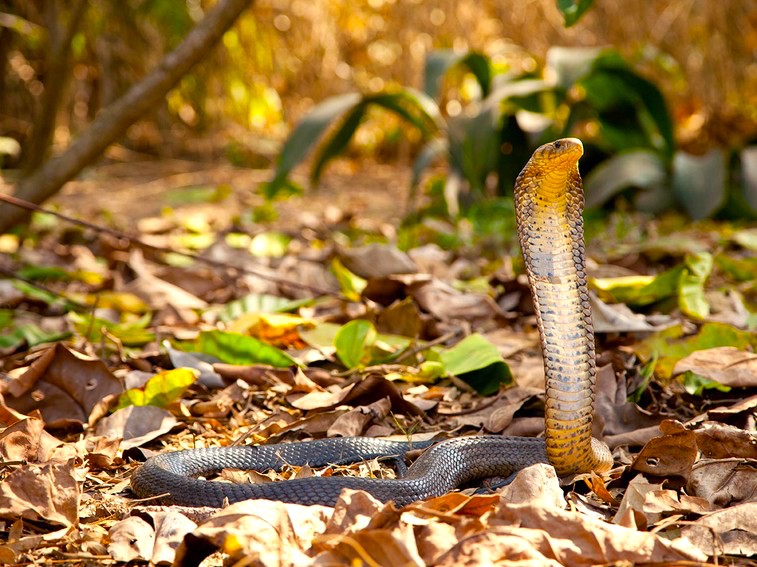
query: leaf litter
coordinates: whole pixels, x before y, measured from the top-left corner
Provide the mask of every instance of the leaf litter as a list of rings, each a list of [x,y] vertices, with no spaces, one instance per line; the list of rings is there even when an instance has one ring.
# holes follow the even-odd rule
[[[596,241],[589,247],[595,317],[599,343],[595,435],[606,440],[614,452],[616,468],[604,477],[593,474],[560,481],[548,465],[529,466],[496,492],[465,489],[399,509],[361,492],[345,491],[334,508],[263,501],[241,502],[220,510],[165,507],[134,499],[127,482],[138,462],[157,451],[245,443],[273,443],[345,435],[392,436],[421,440],[479,433],[538,435],[543,431],[543,373],[535,322],[518,262],[487,256],[474,246],[446,250],[433,243],[420,243],[404,252],[350,226],[352,215],[330,213],[295,230],[250,226],[220,235],[201,216],[187,224],[168,218],[153,219],[152,245],[89,231],[62,242],[63,225],[38,231],[34,245],[57,242],[56,253],[34,254],[35,247],[21,247],[4,261],[27,267],[24,280],[0,280],[0,327],[2,331],[0,517],[6,533],[0,544],[0,562],[54,561],[75,564],[139,563],[186,565],[254,564],[259,565],[584,565],[629,564],[681,565],[744,564],[757,553],[757,483],[755,294],[757,273],[749,273],[750,232],[722,226],[723,234],[678,231],[667,249],[665,237],[639,244]],[[392,478],[397,472],[377,460],[317,470],[288,466],[280,473],[252,474],[224,471],[216,481],[268,482],[297,476],[343,474]]]

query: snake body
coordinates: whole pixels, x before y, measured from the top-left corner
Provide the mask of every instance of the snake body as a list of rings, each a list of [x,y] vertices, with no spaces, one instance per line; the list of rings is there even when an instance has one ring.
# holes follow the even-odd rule
[[[612,468],[612,457],[607,446],[591,436],[595,381],[594,339],[585,270],[582,214],[583,194],[577,163],[584,150],[580,141],[569,137],[538,147],[516,180],[515,201],[517,228],[531,288],[544,357],[546,384],[545,439],[492,436],[460,437],[439,442],[425,451],[400,479],[372,479],[348,477],[314,477],[262,484],[233,484],[194,479],[227,468],[266,470],[279,468],[284,464],[319,466],[352,462],[388,455],[401,459],[410,448],[427,448],[432,442],[414,443],[357,437],[272,445],[196,449],[165,453],[149,458],[131,477],[132,490],[142,498],[158,498],[161,502],[189,506],[217,506],[255,497],[296,503],[333,505],[343,488],[366,490],[380,500],[400,505],[444,494],[465,482],[488,477],[508,475],[534,463],[550,462],[560,476]]]

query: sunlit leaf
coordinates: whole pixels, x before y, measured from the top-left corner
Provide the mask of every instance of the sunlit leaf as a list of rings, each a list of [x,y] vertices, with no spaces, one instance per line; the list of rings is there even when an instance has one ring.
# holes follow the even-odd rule
[[[344,296],[353,301],[358,301],[362,292],[367,285],[367,281],[363,278],[349,271],[341,262],[337,257],[331,262],[331,268],[340,286],[341,291]]]
[[[726,170],[725,153],[720,149],[714,149],[702,156],[695,156],[682,151],[676,152],[673,163],[673,176],[672,185],[674,194],[681,205],[692,219],[700,219],[709,217],[719,209],[725,198],[725,184]]]
[[[270,181],[266,190],[271,196],[275,196],[279,191],[286,188],[291,182],[288,177],[292,169],[302,161],[318,142],[325,130],[336,120],[358,104],[361,100],[361,95],[357,93],[349,93],[330,98],[314,107],[299,123],[286,141],[280,153],[274,178]]]
[[[702,319],[708,316],[710,312],[710,308],[705,296],[704,285],[711,272],[713,264],[713,256],[707,252],[685,257],[685,267],[681,274],[678,293],[679,307],[684,314],[697,319]]]
[[[593,3],[593,0],[557,0],[557,6],[563,16],[565,27],[570,27],[576,23],[586,11],[590,8]]]
[[[715,258],[715,263],[719,269],[727,274],[732,279],[738,282],[757,280],[757,257],[753,257],[737,258],[729,256],[725,254],[718,254]]]
[[[712,389],[724,392],[730,392],[731,388],[720,383],[698,374],[691,371],[687,371],[678,378],[683,382],[684,388],[690,395],[701,396],[704,389]]]
[[[301,348],[305,346],[299,335],[300,327],[312,327],[314,324],[312,320],[290,314],[274,313],[246,313],[229,323],[227,331],[250,335],[260,339],[270,344],[283,348]]]
[[[496,346],[478,333],[474,333],[450,348],[440,352],[440,360],[444,365],[446,372],[459,378],[467,383],[482,395],[490,395],[496,392],[502,384],[508,384],[512,382],[512,375],[508,365],[504,361]]]
[[[683,266],[678,266],[656,276],[628,276],[613,278],[590,278],[589,283],[592,288],[596,289],[601,300],[610,303],[622,303],[639,306],[648,305],[672,296],[676,295]]]
[[[744,350],[757,347],[757,335],[748,331],[742,331],[732,326],[721,323],[705,323],[695,335],[683,336],[683,328],[680,324],[656,333],[634,346],[634,350],[643,361],[649,361],[654,355],[659,357],[654,373],[661,378],[670,378],[676,362],[695,351],[724,346],[731,346]]]
[[[266,364],[276,367],[284,368],[299,364],[295,359],[285,352],[258,339],[237,333],[218,331],[202,331],[199,336],[193,350],[216,357],[223,362],[242,365],[257,364]]]
[[[189,368],[179,368],[162,372],[150,378],[145,384],[143,388],[136,388],[125,391],[120,396],[116,409],[121,409],[130,406],[147,406],[166,407],[178,400],[182,395],[196,380],[199,372]]]
[[[291,237],[283,233],[270,231],[257,234],[252,239],[249,246],[249,250],[252,255],[256,257],[264,257],[279,258],[284,256],[287,252]]]
[[[336,334],[334,341],[334,347],[339,358],[346,367],[350,369],[356,368],[367,362],[370,356],[370,349],[375,342],[377,337],[376,329],[373,324],[369,321],[358,319],[349,322],[342,326]]]
[[[736,232],[732,237],[733,241],[745,248],[753,251],[757,251],[757,228],[751,228],[749,229],[743,229]]]
[[[427,57],[425,62],[423,88],[424,93],[434,99],[438,97],[442,78],[449,69],[458,64],[465,67],[475,76],[484,97],[488,95],[491,83],[491,70],[488,58],[477,52],[461,52],[448,49],[433,50]]]

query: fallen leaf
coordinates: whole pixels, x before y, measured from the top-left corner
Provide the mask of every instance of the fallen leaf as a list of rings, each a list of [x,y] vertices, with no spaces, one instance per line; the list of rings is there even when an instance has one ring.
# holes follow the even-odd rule
[[[750,459],[757,459],[757,435],[739,428],[714,422],[704,422],[702,428],[695,430],[697,445],[704,458],[721,459],[731,457]]]
[[[706,459],[700,461],[693,466],[688,487],[689,492],[718,506],[723,507],[744,502],[757,501],[757,460],[735,459],[712,460]]]
[[[31,520],[43,520],[65,526],[74,526],[78,524],[79,516],[79,502],[81,493],[75,470],[74,459],[63,462],[52,462],[39,465],[29,464],[10,472],[0,484],[0,516],[8,518],[23,518]]]
[[[518,472],[513,481],[499,491],[501,504],[527,504],[564,509],[567,504],[554,468],[550,465],[540,463],[528,467]]]
[[[206,557],[217,550],[225,553],[232,562],[255,556],[258,565],[281,565],[306,564],[310,562],[306,552],[315,536],[323,532],[332,513],[332,508],[321,506],[304,506],[264,500],[248,500],[231,505],[212,516],[185,537],[177,549],[175,566],[197,565]]]
[[[660,430],[664,435],[652,439],[644,446],[631,465],[632,470],[655,476],[662,477],[678,476],[688,481],[697,455],[696,434],[692,431],[688,430],[681,424],[674,420],[665,420],[660,425]]]
[[[115,412],[98,423],[96,429],[96,434],[102,436],[123,439],[120,446],[124,450],[133,447],[137,447],[157,438],[171,430],[177,423],[176,418],[167,410],[153,406],[130,406]]]
[[[432,281],[410,286],[407,291],[423,309],[437,319],[441,321],[461,320],[470,322],[471,324],[480,325],[494,318],[505,315],[489,295],[473,293],[462,293],[447,284],[437,280]]]
[[[104,362],[99,359],[87,356],[72,350],[61,344],[57,344],[47,350],[22,374],[15,379],[0,386],[6,395],[6,403],[18,411],[26,413],[39,409],[48,428],[60,428],[72,426],[81,426],[99,417],[100,406],[106,398],[119,395],[123,390],[122,384],[108,369]]]
[[[417,266],[408,255],[393,246],[378,244],[371,244],[367,246],[339,249],[339,256],[343,265],[350,271],[365,279],[380,278],[398,274],[411,274],[417,272]]]
[[[673,371],[673,375],[681,374],[688,371],[704,376],[721,384],[732,387],[740,387],[744,388],[757,386],[757,354],[731,347],[717,347],[715,348],[696,351],[676,363]]]
[[[717,557],[724,554],[748,557],[757,555],[757,502],[749,502],[714,512],[704,516],[695,522],[684,526],[680,538],[686,540],[706,555]]]
[[[123,562],[138,561],[149,561],[152,555],[155,538],[154,528],[142,518],[137,516],[131,516],[114,523],[109,532],[108,552],[115,561]]]

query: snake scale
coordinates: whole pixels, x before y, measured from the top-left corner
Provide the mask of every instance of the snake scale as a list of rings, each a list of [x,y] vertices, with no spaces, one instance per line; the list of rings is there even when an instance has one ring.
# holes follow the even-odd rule
[[[195,449],[159,454],[147,460],[131,477],[132,490],[141,498],[155,498],[166,504],[217,507],[246,499],[261,498],[295,503],[333,505],[344,487],[365,490],[380,500],[402,505],[447,493],[462,483],[483,478],[508,475],[534,463],[551,463],[560,477],[582,472],[609,470],[613,461],[608,447],[591,436],[595,383],[595,347],[585,269],[583,226],[583,191],[577,162],[584,152],[580,140],[568,137],[538,147],[515,182],[515,203],[517,228],[533,298],[544,359],[546,396],[545,419],[546,439],[482,435],[419,443],[359,437],[330,439],[274,445]],[[389,480],[347,477],[314,477],[260,484],[237,484],[194,479],[229,467],[250,470],[280,469],[283,464],[320,466],[353,462],[388,455],[400,460],[409,449],[428,447],[401,478]]]

